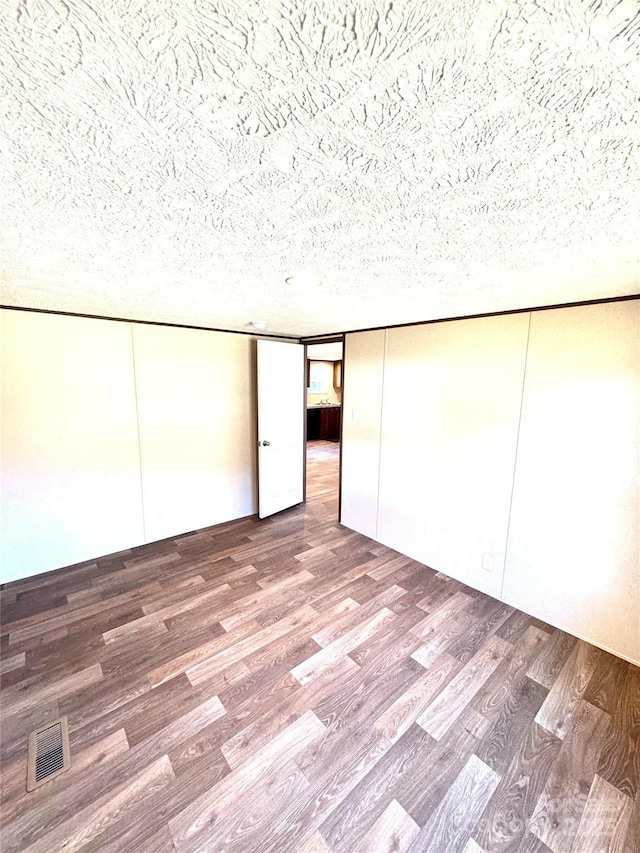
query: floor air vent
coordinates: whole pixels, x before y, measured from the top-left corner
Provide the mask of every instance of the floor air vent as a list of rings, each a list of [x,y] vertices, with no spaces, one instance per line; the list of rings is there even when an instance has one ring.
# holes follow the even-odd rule
[[[53,723],[31,733],[29,739],[28,771],[27,776],[27,791],[31,791],[70,768],[70,755],[67,717],[65,716]]]

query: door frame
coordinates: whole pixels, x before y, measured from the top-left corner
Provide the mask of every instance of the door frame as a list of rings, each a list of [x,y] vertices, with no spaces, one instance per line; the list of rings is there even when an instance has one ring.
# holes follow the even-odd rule
[[[302,342],[304,347],[304,373],[303,382],[304,386],[303,401],[303,503],[306,503],[307,495],[307,406],[307,394],[308,388],[307,383],[308,369],[307,342]]]
[[[308,360],[308,347],[316,344],[335,343],[342,343],[341,403],[340,410],[339,453],[338,492],[338,523],[341,523],[342,497],[342,466],[343,444],[343,428],[344,414],[343,410],[345,375],[345,355],[346,333],[320,338],[300,338],[300,343],[304,345],[304,362],[305,366],[303,382],[304,386],[303,411],[303,503],[306,503],[307,489],[307,392]]]

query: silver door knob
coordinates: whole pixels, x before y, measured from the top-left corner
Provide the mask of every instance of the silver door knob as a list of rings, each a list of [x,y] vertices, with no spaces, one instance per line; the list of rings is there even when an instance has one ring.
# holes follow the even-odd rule
[[[262,446],[270,446],[270,442],[268,441],[263,441],[262,444]]]

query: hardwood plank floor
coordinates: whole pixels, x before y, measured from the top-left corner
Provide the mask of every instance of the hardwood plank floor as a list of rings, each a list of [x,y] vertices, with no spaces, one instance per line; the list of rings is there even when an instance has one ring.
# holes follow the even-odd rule
[[[77,851],[88,853],[289,852],[294,853],[638,853],[640,838],[640,670],[356,533],[337,523],[338,444],[309,442],[307,503],[263,522],[249,517],[10,584],[2,589],[1,849],[3,853]],[[27,795],[26,790],[28,732],[64,713],[69,717],[72,769]]]

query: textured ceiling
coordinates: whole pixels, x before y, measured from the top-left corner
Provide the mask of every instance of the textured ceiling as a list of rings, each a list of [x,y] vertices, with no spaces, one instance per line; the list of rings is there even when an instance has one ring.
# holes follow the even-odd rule
[[[236,329],[253,320],[266,321],[268,331],[304,335],[640,292],[640,1],[631,0],[400,0],[381,2],[209,2],[194,0],[5,0],[0,18],[0,105],[3,116],[2,300],[4,304]],[[287,284],[284,279],[310,267],[323,284]]]

